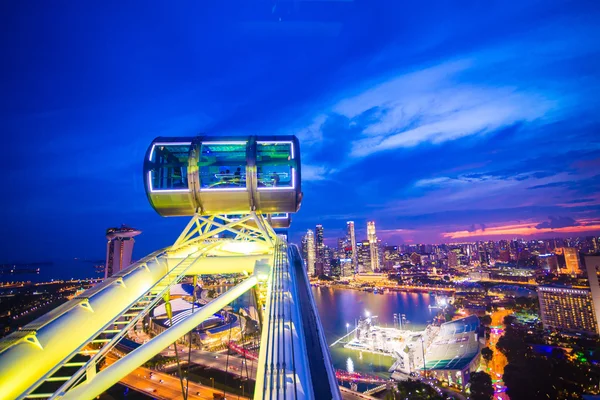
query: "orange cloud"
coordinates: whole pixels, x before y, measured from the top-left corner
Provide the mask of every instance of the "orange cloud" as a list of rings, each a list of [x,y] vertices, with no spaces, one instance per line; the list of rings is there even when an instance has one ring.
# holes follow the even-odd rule
[[[595,231],[600,231],[600,220],[582,219],[577,221],[580,225],[560,228],[536,228],[537,223],[529,223],[506,225],[491,227],[484,230],[468,231],[467,230],[443,233],[443,237],[453,239],[487,236],[499,236],[503,235],[510,236],[527,236],[545,233],[577,233]]]

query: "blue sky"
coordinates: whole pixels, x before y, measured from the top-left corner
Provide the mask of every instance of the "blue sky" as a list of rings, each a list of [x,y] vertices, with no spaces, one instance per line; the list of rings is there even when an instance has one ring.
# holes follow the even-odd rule
[[[347,219],[355,220],[361,238],[368,220],[376,220],[380,237],[389,242],[434,242],[525,235],[529,237],[598,233],[600,225],[600,118],[598,114],[600,81],[600,7],[595,1],[567,2],[539,1],[483,3],[368,1],[247,1],[205,5],[195,2],[179,2],[173,7],[159,2],[119,3],[56,2],[32,7],[19,1],[0,4],[0,22],[3,72],[0,76],[0,111],[5,149],[0,160],[5,179],[0,211],[2,235],[1,261],[26,261],[62,257],[104,258],[104,229],[124,222],[145,231],[137,241],[137,257],[173,242],[186,219],[158,217],[147,203],[141,180],[141,158],[151,140],[158,135],[231,134],[297,134],[302,144],[304,202],[290,229],[293,237],[321,222],[329,239],[341,236]]]

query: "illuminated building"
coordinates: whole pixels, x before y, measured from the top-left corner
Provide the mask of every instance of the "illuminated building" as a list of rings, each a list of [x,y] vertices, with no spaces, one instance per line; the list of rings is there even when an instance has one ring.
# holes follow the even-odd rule
[[[410,255],[410,260],[413,265],[420,265],[421,263],[421,256],[418,254],[414,252]]]
[[[303,246],[304,258],[306,262],[307,273],[310,277],[315,274],[315,247],[314,232],[309,229],[303,237],[302,240]]]
[[[600,313],[600,285],[598,277],[598,272],[600,269],[600,255],[585,255],[585,261],[586,271],[588,279],[593,305],[594,312],[596,317],[596,321],[600,320],[599,319]],[[600,330],[596,333],[600,334]]]
[[[554,273],[559,272],[558,261],[558,260],[555,254],[540,254],[538,257],[538,266],[545,270],[550,271],[548,272]]]
[[[361,241],[357,243],[357,249],[358,265],[359,273],[364,273],[373,272],[371,269],[371,259],[370,244],[368,240],[364,240],[366,241]]]
[[[581,333],[596,334],[598,330],[592,299],[592,295],[589,290],[547,286],[540,286],[538,289],[538,296],[542,321],[545,328],[568,332]]]
[[[354,275],[355,271],[354,267],[354,263],[352,259],[350,258],[341,258],[343,259],[339,259],[340,265],[340,273],[341,277],[348,277]]]
[[[315,234],[315,240],[316,258],[316,262],[319,263],[323,264],[324,262],[324,230],[323,226],[319,224],[320,225],[316,225]]]
[[[323,273],[327,276],[331,276],[332,274],[332,252],[330,247],[328,246],[324,246],[323,249]]]
[[[110,228],[106,230],[107,246],[107,250],[105,270],[105,279],[115,274],[128,267],[131,263],[133,248],[135,242],[134,237],[140,234],[141,231],[130,228],[123,225],[121,228]]]
[[[468,273],[468,280],[473,282],[478,281],[486,281],[490,280],[490,272],[474,271]]]
[[[370,256],[371,266],[370,264],[371,271],[378,271],[380,267],[379,262],[379,252],[378,243],[376,235],[375,222],[373,221],[367,221],[367,234],[370,250]]]
[[[581,270],[578,250],[576,248],[568,247],[563,248],[563,253],[565,258],[566,268],[566,273],[572,275],[577,275],[581,274]]]
[[[448,254],[448,266],[452,268],[454,268],[458,266],[458,254],[454,251],[450,251]]]
[[[382,269],[391,270],[393,266],[399,264],[401,260],[400,254],[398,250],[398,246],[385,246],[383,253],[383,262]]]
[[[358,259],[356,241],[354,222],[349,220],[347,223],[347,239],[351,246],[351,254],[352,264],[354,271],[354,273],[358,273]]]
[[[481,265],[489,265],[490,263],[489,254],[483,244],[480,244],[478,249],[478,253],[479,261]]]

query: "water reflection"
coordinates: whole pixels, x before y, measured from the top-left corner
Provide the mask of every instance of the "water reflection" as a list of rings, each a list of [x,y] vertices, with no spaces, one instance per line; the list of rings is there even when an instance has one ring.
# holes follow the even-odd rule
[[[346,369],[349,373],[353,373],[354,371],[354,364],[352,360],[352,358],[348,357],[346,363]]]
[[[366,310],[370,313],[371,317],[377,316],[380,325],[393,327],[394,321],[393,314],[405,314],[408,321],[407,328],[415,330],[422,329],[435,317],[436,311],[430,310],[428,306],[435,303],[434,296],[426,293],[417,293],[397,292],[382,294],[384,295],[348,289],[318,288],[314,286],[313,293],[328,344],[332,343],[346,334],[347,329],[346,324],[350,325],[349,329],[354,329],[359,318],[364,317]],[[392,357],[351,350],[343,348],[343,343],[330,348],[334,368],[348,370],[350,366],[356,371],[386,377],[390,376],[388,370],[393,362]]]

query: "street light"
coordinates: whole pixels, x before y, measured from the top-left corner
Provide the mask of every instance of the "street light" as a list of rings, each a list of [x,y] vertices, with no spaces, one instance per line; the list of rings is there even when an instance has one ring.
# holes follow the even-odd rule
[[[350,325],[348,324],[350,323],[346,323],[346,330],[348,335],[348,330]]]
[[[215,381],[213,377],[210,377],[210,379],[212,383],[212,387],[214,390],[215,386]]]
[[[370,312],[367,310],[365,310],[365,315],[368,319],[370,316]]]

